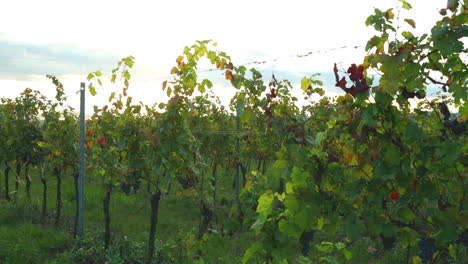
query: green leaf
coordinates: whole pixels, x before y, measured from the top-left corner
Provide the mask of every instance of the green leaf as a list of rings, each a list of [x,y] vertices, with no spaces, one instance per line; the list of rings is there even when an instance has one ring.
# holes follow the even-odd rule
[[[382,231],[382,224],[377,217],[375,217],[371,216],[366,219],[366,227],[369,232],[373,235],[379,235]]]
[[[463,100],[466,102],[468,99],[468,89],[466,89],[466,86],[462,86],[459,82],[453,82],[449,87],[449,92],[453,93],[454,100],[456,104],[459,104]],[[463,108],[463,105],[467,105],[466,104],[465,102],[462,106]]]
[[[393,165],[399,165],[400,163],[400,151],[398,147],[393,145],[394,144],[387,144],[384,148],[384,159],[388,164]]]
[[[448,221],[439,225],[440,230],[439,231],[434,237],[436,238],[436,245],[443,246],[445,246],[452,242],[457,240],[458,236],[457,231],[457,226],[454,225]]]
[[[302,231],[298,226],[290,221],[284,220],[286,219],[281,219],[278,225],[279,230],[285,234],[290,236],[298,240],[300,238]]]
[[[169,98],[172,92],[172,88],[170,87],[168,87],[166,91],[166,94]]]
[[[385,16],[387,20],[392,20],[394,17],[393,8],[388,9],[385,13]]]
[[[276,160],[276,161],[273,165],[273,167],[277,168],[284,169],[289,167],[289,164],[287,160]]]
[[[100,77],[102,76],[102,72],[100,71],[96,71],[95,70],[94,75]]]
[[[253,110],[251,108],[247,108],[245,109],[244,110],[243,114],[240,119],[242,123],[248,123],[250,121],[253,114]]]
[[[131,107],[130,106],[132,102],[132,97],[129,96],[127,99],[126,104],[127,107]]]
[[[406,135],[411,139],[419,139],[423,137],[424,133],[424,131],[420,129],[418,125],[416,123],[412,122],[406,126]]]
[[[321,260],[323,260],[330,264],[341,264],[334,258],[336,257],[330,256],[325,256],[327,257],[322,257]]]
[[[128,70],[125,70],[123,73],[124,78],[127,80],[128,80],[132,77],[131,76]]]
[[[260,214],[261,215],[268,215],[272,209],[273,207],[274,196],[272,192],[270,191],[268,191],[263,194],[260,197],[258,201],[258,204],[256,212]]]
[[[381,64],[380,70],[385,74],[386,74],[389,79],[393,79],[398,77],[399,73],[399,67],[398,63],[394,62],[385,62]]]
[[[294,184],[300,186],[306,186],[308,181],[310,177],[310,174],[307,172],[300,169],[296,167],[294,167],[291,174],[291,177]]]
[[[313,264],[312,260],[309,258],[305,256],[299,256],[297,259],[298,264]]]
[[[384,224],[382,231],[382,235],[387,238],[394,237],[397,235],[398,229],[394,224],[388,223],[389,224]]]
[[[434,40],[434,47],[438,49],[441,53],[442,54],[448,56],[452,55],[454,53],[459,53],[463,51],[464,46],[463,42],[462,42],[457,39],[448,36],[446,37]]]
[[[417,63],[408,63],[404,65],[403,71],[404,73],[406,78],[410,79],[414,78],[419,75],[419,73],[421,66]]]
[[[335,245],[336,249],[341,250],[345,248],[346,247],[344,243],[340,242],[339,242],[335,243]]]
[[[96,91],[95,88],[92,84],[91,82],[88,86],[89,92],[90,92],[92,96],[95,96],[96,95]]]
[[[261,241],[256,241],[247,249],[243,257],[242,262],[244,264],[248,263],[248,262],[255,254],[260,248],[261,250]]]
[[[348,251],[350,250],[344,249],[342,251],[346,259],[346,260],[350,260],[352,257],[352,252]]]
[[[417,232],[407,227],[403,227],[399,232],[398,239],[399,244],[403,247],[406,248],[410,246],[414,246],[417,243],[419,236]]]
[[[130,68],[132,68],[134,64],[134,57],[132,56],[130,56],[124,59],[124,61],[125,65]]]
[[[355,215],[349,215],[345,217],[344,222],[344,229],[346,234],[350,239],[355,241],[359,239],[361,231],[360,224],[358,217]]]
[[[415,37],[414,36],[411,32],[405,31],[404,31],[400,34],[403,34],[401,35],[407,39],[411,39]]]
[[[213,63],[215,62],[216,58],[216,53],[212,51],[209,51],[207,54],[207,58]]]
[[[94,79],[94,74],[93,73],[89,73],[87,77],[87,79],[88,81],[92,79],[93,77]]]
[[[320,252],[328,253],[332,253],[335,249],[334,244],[331,242],[324,241],[320,243],[322,244],[317,244],[316,247]]]
[[[362,116],[362,122],[366,125],[373,128],[376,126],[376,122],[375,124],[374,118],[376,115],[378,111],[378,110],[374,105],[370,105],[368,108],[364,109]]]
[[[405,223],[409,224],[416,216],[410,209],[406,208],[403,208],[399,210],[398,214],[400,219]]]
[[[273,193],[269,190],[268,191],[263,194],[262,194],[258,200],[257,212],[259,215],[256,220],[256,221],[252,226],[251,228],[256,231],[259,231],[263,226],[268,216],[272,210],[273,208],[274,197]]]
[[[317,144],[320,145],[325,139],[326,141],[327,135],[327,130],[319,132],[318,132],[315,139]]]
[[[315,88],[314,91],[315,92],[319,94],[321,96],[322,96],[326,93],[325,92],[322,88]],[[324,84],[319,84],[322,85]]]
[[[317,224],[314,228],[318,230],[322,230],[326,222],[325,218],[321,217],[320,216],[317,220]]]
[[[308,89],[311,84],[310,80],[308,78],[304,77],[303,77],[301,81],[301,89],[305,92],[307,92]]]
[[[406,1],[408,0],[397,0],[402,3],[402,6],[403,8],[408,10],[412,8],[412,6]]]
[[[393,100],[393,97],[385,93],[379,92],[377,91],[375,95],[375,97],[376,103],[381,105],[386,106],[391,104]]]
[[[299,203],[297,199],[294,195],[286,195],[285,199],[284,200],[284,204],[287,210],[288,209],[293,214],[299,211],[300,207]]]
[[[49,145],[45,142],[41,141],[40,140],[37,144],[39,147],[44,148],[48,146]]]
[[[389,167],[382,162],[378,162],[374,170],[374,178],[376,178],[384,180],[394,179],[397,173],[397,169],[394,167]]]
[[[447,142],[442,142],[438,143],[438,146],[436,154],[440,158],[447,164],[445,165],[453,165],[456,160],[458,159],[461,154],[459,146],[456,142],[445,141]]]

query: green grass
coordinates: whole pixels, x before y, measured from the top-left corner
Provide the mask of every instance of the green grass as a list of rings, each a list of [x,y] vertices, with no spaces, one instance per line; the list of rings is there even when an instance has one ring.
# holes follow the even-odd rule
[[[135,194],[125,195],[117,186],[112,193],[110,208],[111,214],[111,224],[113,231],[120,234],[131,235],[138,233],[147,231],[149,227],[150,208],[149,203],[149,194],[141,190]],[[172,237],[172,233],[165,228],[174,223],[174,219],[180,220],[180,223],[186,223],[178,227],[185,231],[189,231],[198,225],[198,203],[193,199],[189,197],[179,197],[173,194],[163,196],[160,205],[160,215],[158,229],[158,235],[163,239],[167,239]],[[104,219],[103,216],[102,202],[105,192],[100,181],[89,176],[86,181],[85,190],[85,229],[88,231],[96,231],[103,230]],[[62,175],[62,227],[72,228],[73,224],[76,207],[75,206],[75,197],[73,181],[72,177],[68,175]],[[42,185],[33,169],[32,172],[33,182],[31,186],[31,201],[27,204],[36,209],[39,214],[42,203]],[[48,214],[50,218],[54,217],[56,205],[56,181],[54,177],[49,177],[48,180],[47,204]],[[22,201],[26,202],[24,185],[20,185],[19,193],[12,195],[13,200]],[[10,191],[14,188],[12,176],[10,174]]]
[[[37,210],[28,204],[16,201],[7,204],[3,203],[0,207],[0,263],[4,264],[37,263],[48,263],[57,253],[66,249],[69,245],[70,236],[67,232],[61,231],[47,225],[43,226],[38,223]]]
[[[68,174],[62,176],[62,216],[60,225],[56,228],[53,223],[56,205],[56,180],[49,171],[48,179],[47,208],[48,215],[46,220],[41,218],[42,194],[42,184],[35,169],[29,169],[32,178],[31,193],[31,201],[26,200],[25,185],[21,183],[18,193],[11,193],[12,201],[8,202],[4,200],[4,186],[0,183],[0,263],[56,263],[73,263],[66,253],[71,250],[73,246],[72,231],[75,213],[75,198],[73,178]],[[150,211],[149,196],[143,185],[136,194],[125,195],[117,186],[112,193],[110,208],[112,240],[119,241],[126,239],[143,243],[147,240],[149,228]],[[196,196],[179,196],[172,194],[181,187],[175,184],[171,193],[163,196],[160,202],[158,224],[156,234],[158,241],[174,245],[178,241],[184,243],[188,239],[192,241],[198,229],[199,219],[199,205]],[[100,237],[104,230],[104,220],[102,203],[105,193],[101,180],[88,175],[86,179],[85,192],[85,234],[89,234],[95,237]],[[230,189],[231,180],[221,175],[219,177],[225,191]],[[11,170],[10,177],[10,191],[14,190],[14,174]],[[229,247],[228,242],[233,244],[233,241],[225,241],[222,247]],[[213,255],[230,256],[221,251]],[[3,168],[0,167],[1,182],[3,183]],[[94,243],[103,245],[101,239],[95,239]],[[224,197],[233,195],[221,193]]]
[[[85,188],[85,240],[75,241],[72,236],[75,211],[75,199],[73,179],[70,175],[63,175],[62,186],[63,207],[61,224],[57,227],[53,224],[56,199],[56,181],[54,177],[48,177],[48,217],[44,220],[41,216],[42,194],[42,185],[35,170],[31,170],[32,177],[31,200],[27,200],[25,193],[25,186],[21,183],[19,192],[12,195],[12,200],[8,202],[3,199],[3,171],[0,166],[0,191],[0,264],[39,264],[48,263],[52,264],[79,263],[141,263],[146,254],[146,243],[148,236],[150,212],[149,195],[143,185],[137,194],[124,195],[117,186],[113,192],[110,206],[111,218],[111,227],[113,244],[107,252],[103,248],[103,239],[104,221],[102,203],[105,193],[101,180],[88,175]],[[179,196],[174,194],[181,187],[175,183],[171,194],[163,196],[160,205],[158,224],[156,234],[157,241],[156,254],[158,264],[169,263],[193,263],[194,254],[202,250],[205,263],[240,263],[241,256],[254,240],[250,232],[234,233],[231,237],[212,234],[197,242],[195,238],[198,228],[200,213],[197,195],[187,196]],[[347,246],[348,249],[354,252],[352,259],[345,263],[377,263],[381,264],[400,263],[406,259],[406,250],[398,246],[392,251],[383,251],[381,243],[368,237]],[[218,200],[231,201],[233,197],[232,188],[232,176],[221,169],[218,176],[219,191]],[[324,256],[314,246],[322,241],[335,241],[336,237],[330,237],[325,233],[317,232],[317,238],[312,245],[311,257],[314,263],[323,263],[319,256]],[[218,213],[219,221],[226,230],[236,224],[236,220],[229,216],[230,207],[228,201]],[[10,173],[10,190],[14,189],[14,174]],[[331,254],[344,261],[341,251]],[[187,247],[193,249],[188,252],[184,251]],[[411,254],[415,254],[413,246]]]

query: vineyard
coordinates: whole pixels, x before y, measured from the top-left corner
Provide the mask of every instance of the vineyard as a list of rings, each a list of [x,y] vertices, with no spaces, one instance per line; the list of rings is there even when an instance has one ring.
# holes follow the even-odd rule
[[[264,76],[256,69],[238,65],[212,41],[199,41],[185,48],[170,71],[172,77],[161,85],[170,100],[151,106],[132,101],[130,80],[135,58],[131,56],[122,59],[108,75],[96,70],[88,75],[87,93],[94,96],[108,83],[119,88],[103,107],[95,107],[91,117],[86,120],[84,147],[86,153],[84,235],[78,233],[79,118],[68,104],[63,85],[56,76],[47,76],[56,88],[56,98],[47,98],[39,91],[27,88],[16,98],[2,98],[0,108],[0,170],[0,263],[308,263],[404,263],[421,264],[450,263],[465,264],[468,260],[468,205],[467,82],[466,49],[463,42],[468,36],[467,1],[450,1],[440,12],[440,19],[427,34],[416,36],[408,31],[401,31],[392,9],[384,11],[378,9],[364,21],[377,32],[366,44],[367,57],[353,65],[330,65],[343,96],[328,97],[318,74],[304,77],[300,84],[304,105],[299,106],[299,98],[292,95],[293,84],[276,76]],[[204,61],[223,74],[226,84],[237,91],[227,107],[214,93],[215,86],[211,80],[199,78],[197,66]],[[412,9],[407,0],[398,0],[402,8]],[[414,28],[417,22],[407,18],[402,21]],[[427,93],[429,88],[439,90],[435,95]],[[371,72],[379,75],[378,81],[371,77]]]

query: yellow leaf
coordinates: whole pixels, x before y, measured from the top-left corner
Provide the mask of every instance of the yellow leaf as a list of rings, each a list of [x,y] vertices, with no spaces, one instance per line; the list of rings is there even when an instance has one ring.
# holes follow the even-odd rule
[[[247,181],[244,188],[249,191],[251,191],[253,189],[253,185],[252,181]]]
[[[361,170],[363,174],[362,178],[367,179],[365,180],[370,180],[372,178],[373,174],[373,167],[369,164],[364,164],[361,169]]]
[[[357,156],[356,156],[352,150],[345,146],[343,146],[342,151],[343,151],[344,161],[346,165],[351,166],[357,166],[358,164]]]
[[[414,256],[413,259],[413,264],[422,264],[422,261],[420,257],[418,256]]]
[[[315,229],[320,230],[322,230],[324,225],[325,225],[325,219],[322,217],[321,217],[317,219],[317,226],[316,224]]]
[[[416,25],[414,20],[412,19],[405,19],[403,20],[414,28],[416,28]]]

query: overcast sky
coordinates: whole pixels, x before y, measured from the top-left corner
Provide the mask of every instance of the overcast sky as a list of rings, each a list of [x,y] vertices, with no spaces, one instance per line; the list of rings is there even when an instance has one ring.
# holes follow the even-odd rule
[[[353,63],[362,63],[366,41],[376,32],[363,23],[376,7],[382,10],[400,7],[396,0],[311,0],[265,1],[261,0],[235,1],[211,0],[147,1],[91,0],[70,1],[40,0],[16,0],[2,2],[0,12],[0,92],[0,97],[15,97],[26,87],[38,89],[52,98],[55,89],[44,76],[50,74],[58,76],[66,86],[71,106],[78,108],[79,102],[75,93],[89,72],[100,70],[107,74],[122,57],[133,55],[136,61],[129,93],[137,101],[142,100],[148,104],[163,100],[160,84],[168,75],[175,62],[175,58],[182,53],[183,47],[191,45],[197,40],[211,39],[218,43],[218,48],[230,55],[235,65],[266,60],[266,64],[249,66],[260,68],[268,81],[273,72],[278,79],[289,79],[296,84],[302,76],[308,76],[317,72],[330,72],[335,62],[341,63],[343,69]],[[437,10],[444,7],[446,0],[409,0],[413,7],[409,12],[401,10],[400,26],[406,27],[403,18],[413,18],[418,28],[412,31],[416,34],[427,32],[440,17]],[[212,72],[201,76],[218,79],[216,93],[226,98],[234,93],[221,78],[221,72]],[[88,114],[94,104],[102,105],[110,89],[106,91],[99,90],[98,97],[87,96]],[[329,76],[324,75],[329,94],[338,92]],[[299,59],[295,55],[305,54],[314,51],[312,55]]]

